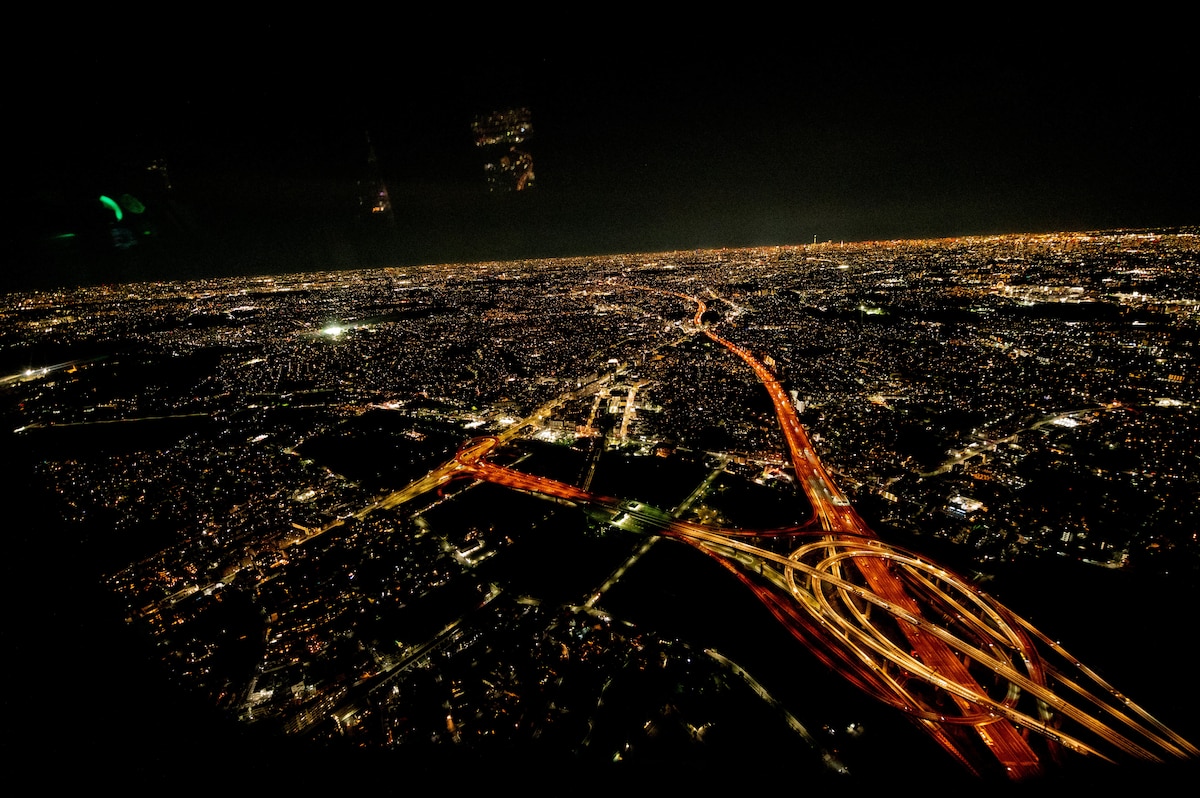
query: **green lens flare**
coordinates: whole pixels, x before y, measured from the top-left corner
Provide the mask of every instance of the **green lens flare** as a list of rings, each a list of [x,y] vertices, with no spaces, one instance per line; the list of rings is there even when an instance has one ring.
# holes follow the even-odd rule
[[[123,218],[123,213],[119,205],[114,200],[107,196],[101,195],[98,200],[114,212],[116,220],[120,222]]]

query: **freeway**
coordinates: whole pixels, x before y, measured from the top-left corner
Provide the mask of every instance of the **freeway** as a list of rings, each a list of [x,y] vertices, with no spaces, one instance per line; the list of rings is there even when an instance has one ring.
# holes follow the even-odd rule
[[[589,491],[588,481],[576,486],[491,463],[488,458],[511,439],[537,426],[553,407],[553,401],[497,435],[470,439],[452,458],[403,489],[378,499],[355,513],[360,519],[376,509],[396,507],[461,478],[486,481],[584,509],[624,530],[670,538],[695,547],[716,560],[758,597],[777,620],[822,662],[869,695],[904,712],[969,772],[985,776],[997,773],[1016,782],[1043,774],[1063,749],[1110,761],[1194,760],[1200,750],[1151,716],[1037,629],[962,578],[922,556],[880,540],[826,471],[784,388],[757,356],[704,324],[705,301],[688,295],[627,286],[631,289],[669,294],[696,305],[690,333],[704,335],[733,354],[752,370],[771,398],[797,481],[814,509],[811,521],[798,527],[764,530],[727,529],[679,519],[678,513]],[[337,525],[339,520],[283,545],[301,543]]]
[[[460,452],[457,456],[441,464],[426,474],[401,488],[378,498],[351,514],[360,521],[376,510],[397,508],[446,485],[455,479],[463,476],[466,469],[462,461],[462,457],[470,457],[468,452]],[[594,394],[626,370],[622,367],[583,386],[544,403],[535,409],[526,417],[514,423],[490,438],[498,445],[521,435],[529,429],[538,427],[562,402]],[[279,550],[302,544],[343,524],[345,519],[337,518],[319,527],[294,530],[294,534],[278,543]]]
[[[709,554],[743,582],[788,630],[824,662],[862,690],[906,713],[967,770],[980,776],[998,772],[1016,782],[1040,775],[1062,748],[1111,761],[1200,758],[1200,750],[1123,696],[1041,632],[960,577],[925,558],[880,541],[826,472],[789,398],[773,374],[751,353],[701,323],[707,305],[697,298],[673,294],[697,305],[693,327],[738,357],[752,369],[771,397],[797,479],[815,510],[812,523],[796,528],[751,532],[713,527],[683,520],[652,506],[593,494],[586,489],[492,464],[486,458],[504,442],[498,435],[470,440],[444,469],[591,510],[610,513],[614,526],[681,540]],[[757,543],[782,539],[802,540],[794,551],[778,551]]]
[[[770,396],[789,451],[796,477],[813,506],[821,527],[828,535],[821,551],[834,551],[838,540],[876,536],[852,507],[823,467],[789,397],[773,374],[747,350],[706,328],[704,333],[740,358],[753,369]],[[985,692],[955,651],[937,636],[927,634],[913,622],[898,624],[906,644],[911,647],[911,661],[904,660],[909,670],[946,689],[952,698],[957,713],[972,712],[976,696]],[[892,614],[902,613],[911,618],[921,618],[921,607],[887,565],[885,560],[875,556],[854,557],[853,563],[869,588],[885,601],[883,607]],[[1040,773],[1039,757],[1012,723],[989,724],[990,750],[1014,779],[1020,780]],[[970,767],[972,758],[937,725],[930,725],[928,730],[940,744]],[[793,593],[803,588],[795,582],[794,570],[789,572]],[[833,568],[835,575],[843,572],[840,557]],[[696,300],[700,308],[697,319],[703,314],[704,302]],[[812,584],[805,584],[803,590],[812,594]],[[858,619],[860,626],[866,618],[859,614]],[[826,598],[823,590],[814,594]],[[945,710],[936,715],[944,718]]]
[[[1084,690],[1080,677],[1042,666],[1032,638],[1048,643],[1047,637],[951,572],[915,554],[872,538],[831,536],[821,529],[791,532],[806,541],[791,553],[773,551],[748,541],[743,530],[727,530],[678,519],[650,505],[591,494],[567,483],[522,473],[487,462],[486,456],[500,444],[496,438],[479,438],[465,445],[456,459],[472,477],[594,510],[607,510],[622,528],[670,537],[698,547],[732,570],[771,610],[780,621],[823,660],[864,691],[908,714],[971,771],[979,773],[978,759],[983,752],[1000,763],[1009,779],[1024,779],[1041,772],[1041,760],[1025,735],[1029,730],[1066,749],[1111,760],[1121,756],[1159,761],[1161,752],[1186,759],[1200,754],[1195,748],[1128,701],[1056,644],[1048,644],[1057,655],[1099,686]],[[1137,742],[1095,711],[1078,708],[1053,691],[1047,681],[1052,673],[1082,697],[1081,705],[1099,707],[1145,739]],[[874,563],[897,584],[877,590],[848,564]],[[1058,727],[1057,716],[1069,719],[1100,742],[1090,742]],[[1031,764],[1015,767],[1010,734],[1022,740],[1016,752],[1030,751]],[[964,746],[960,729],[973,730],[982,747]],[[990,689],[981,683],[967,664],[996,678]],[[1022,698],[1036,709],[1018,707]],[[920,591],[922,602],[906,593]]]
[[[847,598],[868,596],[862,587],[841,588],[833,598],[825,589],[829,580],[807,576],[798,582],[795,569],[786,572],[791,590],[798,597],[820,597],[823,617],[840,619],[843,634],[853,627],[859,634],[846,638],[859,658],[870,663],[871,654],[880,655],[938,690],[931,695],[951,701],[939,703],[890,683],[892,692],[945,748],[973,770],[976,759],[971,748],[944,734],[946,721],[975,729],[992,757],[1003,766],[1008,777],[1018,781],[1042,773],[1042,763],[1024,730],[1036,729],[1049,738],[1073,749],[1099,755],[1099,751],[1023,714],[1013,715],[1013,705],[1022,692],[1036,696],[1045,720],[1055,716],[1044,707],[1052,707],[1127,754],[1140,758],[1157,759],[1157,755],[1139,744],[1131,742],[1085,712],[1079,712],[1044,687],[1047,676],[1025,629],[1032,626],[1012,626],[1004,621],[1007,614],[990,610],[971,632],[992,647],[992,624],[1005,631],[1005,641],[1023,669],[1013,668],[1008,661],[988,656],[926,620],[929,601],[948,602],[959,621],[971,614],[931,580],[910,578],[930,569],[960,597],[973,595],[962,579],[949,577],[944,568],[923,565],[920,559],[906,558],[908,570],[894,568],[898,553],[860,545],[860,539],[877,537],[850,505],[821,464],[789,398],[772,373],[748,351],[702,325],[706,304],[695,297],[684,297],[697,305],[693,325],[749,365],[770,395],[799,483],[803,487],[827,536],[822,543],[804,545],[791,555],[798,561],[820,556],[821,570],[854,578],[841,564],[844,559],[852,562],[873,600],[892,617],[904,621],[886,628],[874,623]],[[1197,749],[1174,734],[1149,733],[1153,743],[1176,756],[1195,757]],[[983,674],[1006,681],[1007,704],[996,704],[967,663],[984,665]],[[833,606],[835,599],[847,612]],[[1123,723],[1130,720],[1117,711]],[[848,543],[851,551],[840,553]]]

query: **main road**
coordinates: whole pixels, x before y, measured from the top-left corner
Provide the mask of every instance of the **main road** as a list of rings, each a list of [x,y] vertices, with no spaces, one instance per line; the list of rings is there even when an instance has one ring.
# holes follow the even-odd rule
[[[663,291],[696,304],[693,327],[740,358],[754,372],[772,400],[796,476],[814,510],[813,522],[801,529],[751,531],[718,528],[679,519],[642,503],[595,495],[579,487],[489,463],[487,456],[504,441],[497,437],[474,439],[440,473],[481,479],[567,503],[609,512],[615,525],[659,533],[689,543],[717,559],[761,599],[785,627],[831,667],[869,694],[904,711],[967,769],[982,776],[998,772],[1018,782],[1041,774],[1062,748],[1112,761],[1197,758],[1200,750],[1142,710],[1032,626],[958,576],[923,557],[882,542],[850,504],[824,468],[785,390],[767,367],[749,351],[702,324],[706,306],[702,299]],[[791,536],[802,540],[790,553],[757,544]]]
[[[957,575],[924,557],[881,541],[826,472],[788,396],[772,372],[748,350],[704,325],[705,302],[680,293],[638,288],[673,295],[697,306],[690,330],[707,336],[749,365],[771,398],[798,482],[813,507],[812,521],[800,527],[771,530],[727,529],[686,521],[644,503],[597,495],[584,488],[490,463],[488,455],[549,411],[543,408],[499,435],[470,440],[451,459],[412,484],[356,512],[359,518],[378,508],[397,506],[459,478],[483,480],[588,509],[622,528],[659,534],[693,545],[715,559],[748,587],[786,628],[828,666],[867,693],[907,714],[967,770],[982,776],[997,774],[1018,781],[1041,775],[1063,749],[1112,761],[1156,761],[1200,758],[1200,750],[1152,717],[1037,629]],[[779,540],[798,540],[794,550],[779,550]]]
[[[698,306],[693,324],[752,368],[770,396],[787,445],[797,481],[811,503],[826,540],[811,551],[818,557],[835,557],[833,572],[840,578],[853,578],[850,569],[855,567],[869,589],[884,602],[880,605],[893,617],[922,618],[922,608],[892,568],[889,559],[868,546],[864,550],[857,541],[877,537],[857,513],[823,467],[786,391],[766,366],[743,347],[738,346],[700,323],[707,306],[702,300],[692,298]],[[986,693],[955,650],[939,637],[927,633],[911,621],[897,624],[913,662],[904,662],[911,672],[918,672],[942,688],[955,687],[948,691],[954,708],[938,708],[937,717],[975,713],[975,696]],[[1012,722],[988,723],[991,752],[1011,777],[1018,780],[1040,773],[1039,757]],[[956,740],[948,736],[941,725],[925,719],[924,725],[940,744],[971,768],[973,758]],[[824,591],[815,590],[811,576],[797,577],[795,569],[787,570],[792,591],[825,597]],[[904,657],[903,647],[897,652],[895,636],[890,628],[883,634],[871,634],[874,642],[883,644],[892,656]],[[915,705],[927,715],[934,709],[928,699],[903,690],[905,706]],[[856,554],[838,556],[840,541],[854,541]],[[811,549],[804,547],[792,555],[795,559],[808,554]],[[855,628],[861,628],[866,616],[859,616]],[[855,642],[856,647],[867,645],[865,639]],[[860,651],[866,655],[873,648],[868,646]]]

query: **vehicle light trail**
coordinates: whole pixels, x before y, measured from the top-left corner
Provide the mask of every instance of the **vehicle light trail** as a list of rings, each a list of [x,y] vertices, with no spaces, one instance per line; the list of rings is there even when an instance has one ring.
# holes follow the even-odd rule
[[[703,325],[704,301],[682,294],[637,288],[672,295],[696,304],[693,327],[747,363],[770,395],[798,482],[814,508],[813,520],[807,526],[755,531],[718,528],[675,519],[656,509],[590,493],[575,486],[489,463],[486,456],[503,441],[495,437],[470,440],[441,472],[487,481],[576,505],[628,514],[641,527],[696,546],[728,569],[764,603],[778,621],[825,663],[868,694],[906,713],[967,770],[983,777],[998,773],[1015,782],[1041,775],[1066,750],[1115,762],[1200,758],[1200,750],[1138,707],[1034,627],[960,577],[921,556],[879,540],[825,471],[785,391],[771,372],[753,354]],[[778,552],[749,541],[794,538],[804,541],[791,552]]]

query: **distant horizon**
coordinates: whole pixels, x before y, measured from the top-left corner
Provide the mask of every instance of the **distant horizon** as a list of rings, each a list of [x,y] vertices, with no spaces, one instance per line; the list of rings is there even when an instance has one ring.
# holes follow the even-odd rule
[[[62,291],[120,285],[248,279],[291,275],[397,269],[443,268],[457,266],[504,265],[564,260],[642,257],[688,253],[704,253],[735,252],[764,249],[800,249],[813,247],[891,245],[905,243],[936,243],[994,238],[1065,236],[1156,234],[1167,235],[1200,235],[1200,224],[1185,223],[1164,225],[1092,228],[1079,228],[1009,232],[983,232],[907,237],[849,239],[830,239],[802,242],[668,248],[571,254],[433,261],[422,261],[372,264],[310,265],[303,268],[288,269],[284,266],[239,272],[232,270],[223,271],[218,267],[205,273],[177,274],[173,276],[146,274],[121,276],[110,274],[117,279],[65,280],[20,286],[3,287],[4,294],[50,291]]]
[[[12,194],[24,218],[9,227],[17,253],[0,286],[97,283],[386,265],[416,265],[807,244],[812,241],[922,240],[973,235],[1170,227],[1200,223],[1200,150],[1193,141],[1200,110],[1188,49],[1156,30],[1154,52],[1110,45],[1121,39],[1038,26],[1038,31],[920,35],[806,35],[774,41],[723,34],[711,41],[645,32],[642,41],[607,40],[602,48],[541,36],[530,42],[447,40],[424,47],[363,40],[363,21],[334,15],[329,21],[219,24],[187,41],[177,36],[145,37],[122,59],[126,31],[102,25],[45,42],[56,57],[16,89],[14,158],[28,168]],[[472,124],[481,116],[516,109],[532,126],[495,147],[474,137]],[[385,185],[391,216],[367,213],[366,190]],[[97,198],[137,198],[123,220]]]

